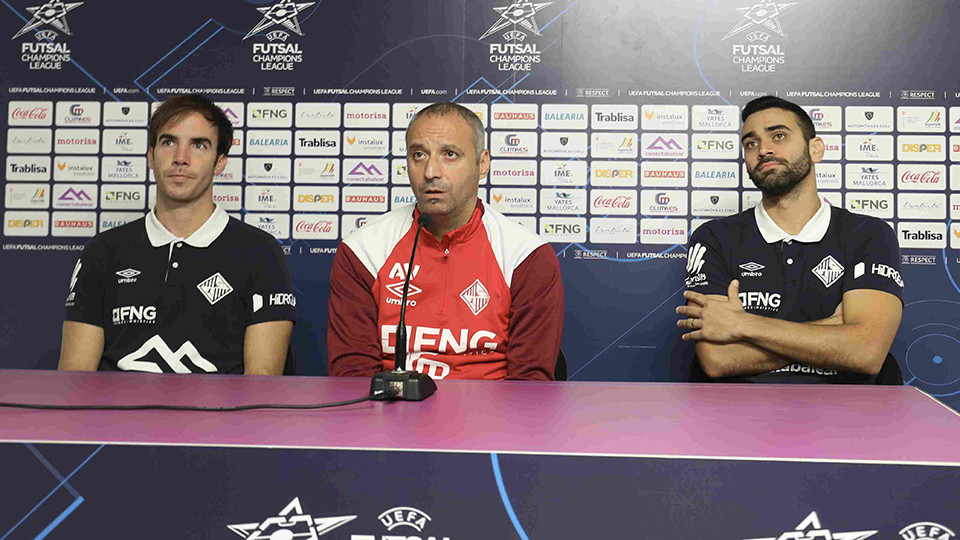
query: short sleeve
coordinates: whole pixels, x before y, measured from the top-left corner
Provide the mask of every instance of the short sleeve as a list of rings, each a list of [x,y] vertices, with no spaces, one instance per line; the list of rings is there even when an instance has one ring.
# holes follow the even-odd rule
[[[884,291],[901,298],[904,284],[901,276],[900,251],[896,235],[891,227],[881,220],[872,218],[865,220],[852,231],[847,250],[848,254],[844,271],[843,292],[858,289],[870,289]]]
[[[291,279],[285,256],[280,245],[272,237],[265,240],[262,249],[258,250],[251,263],[255,273],[252,280],[254,288],[248,292],[251,311],[247,326],[264,322],[287,320],[295,322],[297,318],[296,304],[297,300],[293,290]]]
[[[708,225],[703,225],[694,232],[689,242],[687,258],[687,270],[686,285],[687,289],[703,294],[726,295],[728,287],[734,277],[722,255],[723,251],[719,241],[712,227]]]
[[[104,327],[103,312],[104,293],[103,284],[103,270],[105,263],[99,242],[94,240],[84,249],[71,274],[68,293],[65,305],[66,309],[65,320],[89,324],[100,327]]]

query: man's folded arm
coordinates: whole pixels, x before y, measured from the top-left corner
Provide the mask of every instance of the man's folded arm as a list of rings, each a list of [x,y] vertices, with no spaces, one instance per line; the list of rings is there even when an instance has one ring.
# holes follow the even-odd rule
[[[524,379],[553,380],[555,368],[560,349],[564,312],[564,295],[558,260],[551,245],[544,244],[532,252],[513,272],[511,287],[510,321],[508,326],[507,369],[506,379]]]
[[[69,371],[96,371],[100,363],[104,347],[104,332],[101,327],[85,323],[67,320],[62,324],[62,341],[58,369]]]
[[[332,376],[369,376],[382,370],[381,348],[378,333],[378,315],[376,303],[372,291],[375,279],[346,244],[341,243],[334,259],[330,280],[330,296],[328,304],[327,341],[328,374]]]

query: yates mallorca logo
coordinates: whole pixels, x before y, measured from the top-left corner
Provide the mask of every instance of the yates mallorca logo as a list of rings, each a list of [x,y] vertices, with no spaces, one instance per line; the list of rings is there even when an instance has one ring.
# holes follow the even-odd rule
[[[763,29],[768,30],[781,38],[786,37],[779,18],[783,13],[798,3],[796,2],[785,3],[769,2],[758,2],[749,7],[736,8],[743,18],[720,41],[725,41],[746,32],[742,37],[747,41],[732,44],[732,62],[740,67],[742,72],[751,73],[774,73],[778,66],[785,65],[786,55],[781,44],[768,43],[772,36]]]
[[[20,30],[11,39],[16,39],[32,31],[35,32],[36,42],[24,41],[21,45],[21,60],[31,70],[62,70],[63,64],[71,62],[71,51],[66,42],[56,42],[59,35],[54,29],[68,36],[72,35],[66,17],[67,13],[80,6],[85,2],[72,2],[66,3],[60,0],[49,0],[46,4],[25,8],[32,16]],[[48,26],[54,28],[39,29],[44,26]]]
[[[509,27],[511,29],[502,34],[503,42],[489,44],[489,59],[491,63],[496,65],[499,71],[531,71],[534,65],[540,63],[542,54],[536,43],[523,43],[529,33],[535,36],[541,36],[541,30],[535,18],[536,13],[553,4],[553,2],[536,3],[527,1],[512,2],[509,6],[492,8],[500,17],[479,39],[483,39]]]
[[[298,538],[315,539],[357,518],[356,515],[329,517],[316,517],[303,512],[299,497],[295,497],[275,516],[268,517],[260,522],[245,523],[226,525],[230,530],[246,540],[266,540],[283,538],[288,539]]]
[[[296,65],[303,61],[303,52],[298,43],[286,43],[291,36],[286,30],[274,29],[264,35],[266,42],[254,42],[252,49],[252,61],[258,65],[262,71],[292,71]],[[270,6],[256,8],[263,16],[261,21],[242,39],[245,40],[260,32],[276,26],[281,26],[300,37],[304,35],[300,26],[299,14],[317,2],[295,2],[291,0],[280,0]]]
[[[816,511],[812,511],[794,530],[788,530],[777,536],[759,538],[743,539],[747,540],[801,540],[808,539],[831,540],[864,540],[873,536],[879,532],[876,530],[870,530],[847,532],[834,532],[829,529],[822,527]]]

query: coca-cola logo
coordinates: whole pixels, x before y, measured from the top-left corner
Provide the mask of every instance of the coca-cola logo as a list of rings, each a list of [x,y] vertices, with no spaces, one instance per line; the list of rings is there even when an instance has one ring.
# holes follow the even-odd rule
[[[924,171],[905,171],[901,176],[901,182],[906,183],[937,184],[941,182],[941,171],[928,170]]]
[[[27,109],[16,107],[11,114],[12,119],[21,120],[46,120],[49,109],[45,107],[35,107],[31,109]]]
[[[301,220],[297,222],[295,226],[295,231],[303,233],[331,233],[333,229],[333,223],[330,221],[315,221],[317,222]]]
[[[594,208],[607,208],[626,209],[632,207],[633,203],[633,199],[631,197],[622,195],[611,197],[602,195],[598,195],[593,201]]]

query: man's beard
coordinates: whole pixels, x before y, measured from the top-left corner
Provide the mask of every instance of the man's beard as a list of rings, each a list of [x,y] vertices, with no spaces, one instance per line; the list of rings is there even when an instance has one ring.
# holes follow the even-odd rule
[[[753,182],[764,194],[778,197],[786,194],[793,190],[812,170],[812,162],[809,152],[803,152],[797,160],[792,162],[784,159],[772,158],[759,162],[752,170],[748,170],[748,174]],[[783,169],[779,171],[772,170],[767,172],[759,171],[760,167],[769,162],[777,162],[784,165]]]

